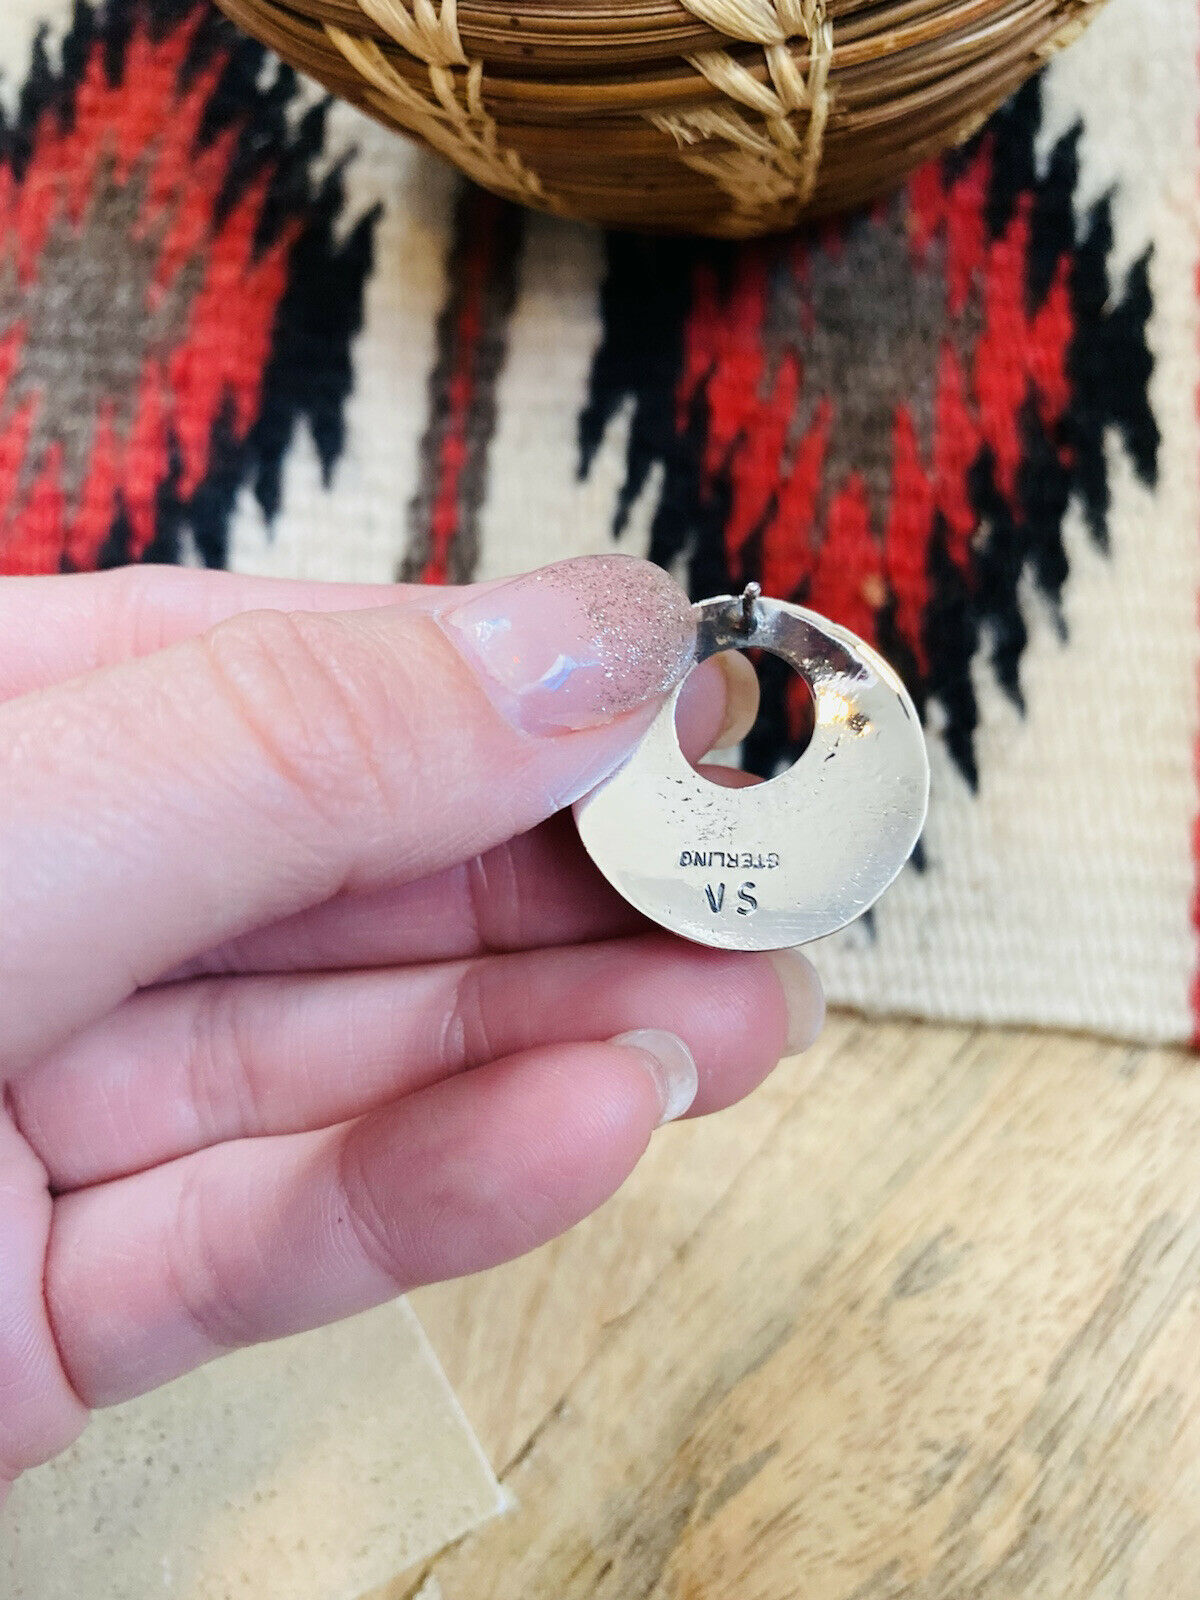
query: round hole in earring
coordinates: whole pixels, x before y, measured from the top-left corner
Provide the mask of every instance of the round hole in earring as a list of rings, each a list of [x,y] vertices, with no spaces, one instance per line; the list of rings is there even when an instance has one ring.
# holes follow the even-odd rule
[[[686,687],[676,709],[676,731],[689,764],[707,780],[721,787],[745,787],[779,777],[801,758],[811,741],[815,724],[815,702],[809,681],[783,656],[763,648],[741,649],[732,644],[709,659],[745,663],[745,668],[733,670],[727,688],[727,725],[710,748],[696,755],[680,707],[685,703]]]

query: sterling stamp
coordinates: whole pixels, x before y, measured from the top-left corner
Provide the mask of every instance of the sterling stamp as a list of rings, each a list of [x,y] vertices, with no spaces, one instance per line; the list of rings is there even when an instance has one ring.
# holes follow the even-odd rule
[[[808,682],[815,709],[811,742],[792,766],[767,782],[732,789],[715,784],[689,764],[680,747],[675,727],[676,689],[626,763],[575,806],[576,823],[585,847],[602,873],[627,900],[653,921],[696,942],[723,948],[767,950],[795,946],[834,932],[866,911],[898,875],[919,839],[928,806],[929,768],[924,737],[913,702],[895,672],[873,648],[846,629],[800,606],[764,597],[753,584],[740,596],[720,596],[697,604],[697,662],[728,649],[762,649],[781,657]]]

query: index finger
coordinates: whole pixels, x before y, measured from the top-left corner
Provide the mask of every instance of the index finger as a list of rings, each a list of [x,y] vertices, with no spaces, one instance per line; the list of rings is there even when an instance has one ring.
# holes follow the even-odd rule
[[[138,658],[197,635],[238,614],[254,610],[345,612],[391,605],[425,611],[444,605],[455,590],[418,585],[328,583],[250,576],[215,570],[138,564],[99,572],[52,576],[0,577],[0,702],[42,689],[94,670]]]

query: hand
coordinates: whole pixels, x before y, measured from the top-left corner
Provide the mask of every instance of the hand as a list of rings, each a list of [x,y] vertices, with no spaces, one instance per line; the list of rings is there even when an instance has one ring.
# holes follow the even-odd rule
[[[590,1212],[625,1179],[663,1118],[718,1109],[748,1092],[786,1051],[807,1045],[821,1024],[820,990],[805,960],[709,952],[648,929],[598,878],[561,811],[623,759],[688,666],[694,640],[686,597],[657,568],[617,556],[574,561],[510,583],[456,591],[299,585],[166,569],[0,583],[0,1485],[68,1444],[92,1407],[131,1397],[235,1346],[281,1336],[354,1312],[423,1282],[474,1271],[534,1247]],[[693,672],[681,702],[680,727],[698,756],[730,721],[730,682],[745,716],[744,661],[729,674],[715,662]]]

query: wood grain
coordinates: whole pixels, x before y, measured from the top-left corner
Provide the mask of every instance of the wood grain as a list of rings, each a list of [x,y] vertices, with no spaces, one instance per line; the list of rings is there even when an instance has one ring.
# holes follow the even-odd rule
[[[446,1600],[891,1600],[1168,1599],[1200,1596],[1200,1075],[1189,1057],[1067,1038],[902,1024],[870,1026],[842,1017],[805,1061],[788,1063],[761,1094],[725,1117],[665,1130],[632,1186],[592,1222],[540,1255],[478,1279],[422,1293],[416,1305],[516,1505],[512,1513],[388,1590],[389,1600],[412,1596],[432,1571]]]

